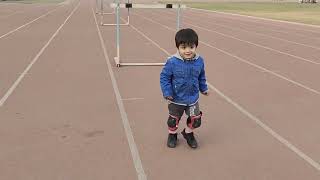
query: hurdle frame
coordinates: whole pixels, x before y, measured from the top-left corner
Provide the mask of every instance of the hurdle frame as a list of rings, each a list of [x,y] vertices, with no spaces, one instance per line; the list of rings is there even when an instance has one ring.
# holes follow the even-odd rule
[[[113,10],[113,12],[109,13],[105,13],[104,10],[104,0],[101,0],[100,5],[100,25],[103,26],[115,26],[118,24],[112,23],[104,23],[103,20],[103,15],[111,15],[116,14],[115,7],[111,7]],[[128,26],[130,23],[130,17],[129,10],[128,8],[127,21],[124,23],[119,25],[124,26]],[[114,0],[114,2],[115,4],[117,0]],[[127,0],[127,3],[129,3],[129,0]],[[95,0],[97,1],[99,0]]]
[[[122,8],[128,8],[126,9],[133,8],[148,8],[148,9],[152,8],[156,9],[163,8],[177,9],[177,30],[181,29],[180,28],[180,20],[181,22],[180,13],[181,15],[180,9],[182,8],[186,8],[186,6],[181,4],[149,4],[151,5],[144,4],[120,3],[118,0],[116,3],[112,3],[111,2],[110,7],[115,8],[116,14],[116,43],[117,55],[114,59],[116,66],[116,67],[125,66],[162,66],[166,63],[157,63],[153,62],[149,63],[129,63],[121,62],[120,59],[120,14],[119,9]]]

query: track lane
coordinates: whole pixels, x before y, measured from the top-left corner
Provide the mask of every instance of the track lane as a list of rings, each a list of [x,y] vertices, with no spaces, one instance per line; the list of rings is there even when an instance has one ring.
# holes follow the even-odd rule
[[[80,180],[95,179],[117,179],[121,180],[126,179],[133,180],[137,179],[130,157],[128,146],[122,127],[118,109],[115,105],[116,100],[112,90],[111,80],[106,71],[106,67],[93,18],[89,1],[82,1],[80,6],[43,54],[6,104],[0,111],[0,117],[7,125],[0,127],[2,145],[0,168],[2,178],[14,180],[23,179],[44,179],[48,180],[65,179],[76,179]]]

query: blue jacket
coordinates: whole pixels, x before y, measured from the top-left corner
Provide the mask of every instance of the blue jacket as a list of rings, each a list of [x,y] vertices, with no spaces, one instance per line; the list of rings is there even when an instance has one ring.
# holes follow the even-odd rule
[[[176,104],[189,106],[194,104],[198,102],[199,96],[199,92],[206,92],[208,89],[206,82],[204,63],[203,59],[199,55],[195,56],[192,60],[183,60],[179,54],[179,52],[168,59],[160,75],[160,83],[162,92],[164,97],[172,96],[173,98],[172,102]]]

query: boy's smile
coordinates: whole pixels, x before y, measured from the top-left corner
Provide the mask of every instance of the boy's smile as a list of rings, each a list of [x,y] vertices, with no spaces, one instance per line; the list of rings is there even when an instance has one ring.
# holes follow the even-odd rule
[[[178,51],[180,55],[183,59],[190,60],[195,56],[196,52],[196,45],[190,45],[184,44],[180,44],[178,48]]]

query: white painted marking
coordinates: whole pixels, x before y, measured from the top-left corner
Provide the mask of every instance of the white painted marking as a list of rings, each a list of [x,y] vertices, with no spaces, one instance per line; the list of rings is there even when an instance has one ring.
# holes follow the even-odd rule
[[[318,95],[320,95],[320,92],[303,84],[290,79],[284,76],[272,71],[265,68],[256,64],[250,62],[244,59],[234,55],[230,53],[213,46],[203,41],[198,41],[201,43],[207,46],[208,47],[215,49],[238,60],[245,63],[250,65],[256,68],[273,75],[279,78],[287,81],[295,85],[305,89]],[[175,31],[175,29],[171,28],[153,20],[137,14],[135,13],[131,13],[148,20],[156,24],[158,24],[167,29],[172,30],[170,31]],[[167,53],[167,51],[163,51],[166,53]]]
[[[295,153],[304,160],[319,171],[320,171],[320,164],[314,160],[312,159],[296,147],[287,140],[281,136],[265,124],[259,119],[253,115],[248,111],[244,108],[239,105],[234,101],[230,98],[225,95],[220,91],[209,83],[210,82],[207,82],[208,86],[212,89],[224,99],[231,104],[242,113],[244,114],[252,120],[258,125],[270,134],[281,143],[285,145],[288,148]],[[144,35],[144,36],[148,37],[145,35]],[[163,51],[166,52],[168,51]]]
[[[30,24],[48,15],[52,13],[58,9],[58,7],[48,12],[33,20],[15,29],[10,31],[10,32],[7,33],[2,35],[1,37],[0,35],[0,39],[9,35],[15,32],[24,27],[25,27]]]
[[[248,64],[261,70],[264,72],[268,72],[268,73],[280,78],[281,79],[285,80],[295,85],[305,89],[318,95],[320,95],[320,92],[303,84],[290,79],[275,72],[267,69],[263,67],[246,60],[240,57],[234,55],[225,51],[215,47],[205,42],[201,41],[198,41],[205,45],[209,47],[213,48],[223,53],[235,58],[236,59],[247,64]]]
[[[202,27],[189,23],[185,22],[184,23],[190,26],[192,26],[206,31],[215,33],[220,35],[223,36],[233,39],[249,44],[262,48],[266,49],[270,51],[273,51],[277,53],[292,57],[296,59],[303,60],[301,61],[306,61],[306,62],[318,65],[320,64],[320,62],[318,62],[311,60],[298,56],[294,55],[281,51],[274,49],[273,48],[262,45],[252,42],[241,39],[233,36],[229,35],[216,31]],[[190,19],[191,21],[195,21],[190,18],[186,17],[183,18]]]
[[[211,10],[207,10],[195,8],[186,7],[189,9],[198,11],[202,11],[210,13],[214,12],[215,13],[229,15],[243,17],[254,19],[266,20],[267,21],[279,22],[284,23],[297,25],[306,26],[317,28],[320,28],[320,26],[316,25],[312,25],[308,24],[294,22],[279,20],[271,19],[259,17],[245,15],[237,14],[232,13],[222,12]],[[306,30],[304,30],[298,29],[302,31],[307,31],[312,32],[319,33],[318,31]]]
[[[213,30],[205,28],[189,23],[185,23],[187,22],[184,23],[194,27],[201,29],[206,31],[213,32],[222,36],[224,36],[230,38],[246,43],[262,48],[279,53],[280,54],[286,55],[304,61],[314,64],[319,65],[320,63],[320,62],[316,62],[305,58],[294,55],[281,51],[265,46],[259,44],[244,40],[237,38],[233,36],[227,35]]]
[[[296,147],[291,143],[280,135],[265,124],[258,118],[250,113],[250,112],[238,104],[230,98],[224,94],[219,90],[208,82],[208,86],[212,89],[219,95],[229,103],[235,107],[235,108],[248,117],[252,120],[258,125],[271,135],[281,143],[283,144],[289,149],[295,153],[301,158],[303,159],[317,170],[320,171],[320,164],[301,151],[301,150]]]
[[[144,98],[125,98],[121,100],[124,101],[131,101],[140,100],[144,100]]]
[[[60,31],[62,28],[73,14],[76,11],[80,4],[80,0],[78,4],[66,19],[63,23],[51,37],[48,41],[42,48],[23,72],[9,89],[3,97],[1,98],[0,103],[0,107],[3,106],[3,105],[16,88],[28,72],[31,68],[36,62],[45,50],[49,45],[54,38]]]
[[[306,44],[297,42],[296,41],[292,41],[287,39],[276,37],[269,35],[248,30],[240,28],[227,26],[228,25],[223,25],[219,23],[213,23],[209,21],[207,21],[207,23],[217,26],[224,27],[222,28],[227,28],[233,30],[237,30],[246,32],[255,34],[260,36],[264,36],[270,38],[279,40],[294,44],[307,47],[310,48],[318,50],[320,50],[320,48],[318,47]],[[190,20],[192,19],[188,17],[184,17],[190,19]]]
[[[268,28],[268,32],[269,31],[277,33],[280,33],[287,34],[288,28],[286,29],[283,29],[287,26],[283,26],[274,24],[264,23],[258,22],[254,22],[252,23],[258,24],[262,24],[270,27],[273,26],[282,28],[283,30],[276,30]],[[293,33],[295,37],[299,37],[306,38],[310,39],[310,36],[304,34],[307,34],[303,32],[291,32],[292,35]],[[209,13],[205,13],[205,15],[212,15],[213,13],[220,14],[225,14],[233,16],[240,16],[242,15],[233,14],[229,14],[221,12],[214,12],[215,11]],[[290,30],[306,31],[306,29],[296,29],[290,28]],[[247,19],[249,18],[250,21],[250,17],[252,19],[254,19],[258,17],[253,17],[248,16]],[[315,36],[315,37],[311,38],[314,40],[320,39]],[[228,19],[235,20],[229,17],[222,17]],[[246,24],[246,22],[239,22],[242,24]],[[310,31],[313,33],[317,33],[317,31]],[[263,19],[265,20],[272,21],[271,19]],[[248,21],[245,19],[241,20],[244,21]],[[290,25],[290,22],[283,22],[285,23],[289,23]],[[303,24],[305,27],[305,25],[308,26],[307,24]],[[200,8],[199,11],[201,11]],[[244,17],[246,17],[245,15]]]
[[[141,35],[145,38],[151,42],[157,47],[167,54],[168,55],[170,55],[169,52],[164,49],[158,44],[143,33],[131,24],[130,23],[130,27],[131,27]]]
[[[123,125],[126,135],[133,160],[134,164],[138,177],[139,180],[147,180],[147,178],[143,168],[141,160],[138,149],[136,145],[130,125],[128,119],[123,103],[121,100],[122,99],[120,94],[116,80],[112,70],[112,68],[106,49],[101,33],[99,27],[95,14],[94,10],[92,7],[92,12],[95,20],[96,26],[100,40],[100,43],[102,47],[104,55],[108,68],[109,73],[116,98],[121,117]]]

